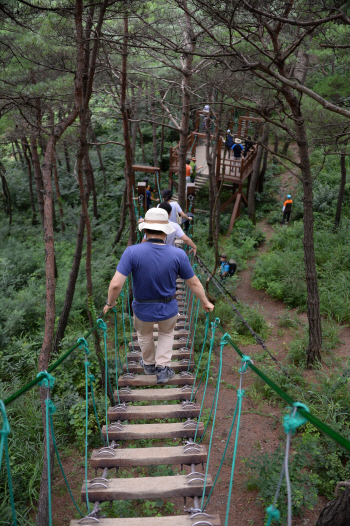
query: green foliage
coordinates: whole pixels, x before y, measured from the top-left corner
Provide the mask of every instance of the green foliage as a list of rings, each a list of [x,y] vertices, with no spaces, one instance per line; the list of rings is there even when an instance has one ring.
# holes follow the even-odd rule
[[[247,487],[250,490],[258,490],[259,494],[258,498],[261,502],[264,508],[272,504],[278,483],[281,469],[285,455],[285,449],[284,444],[280,444],[274,453],[261,453],[253,455],[244,461],[246,467],[249,471],[249,476]],[[308,471],[309,465],[309,452],[307,446],[298,448],[298,450],[290,455],[289,470],[292,492],[292,512],[293,516],[300,516],[305,509],[313,509],[316,505],[318,496],[317,489],[318,477],[315,473]],[[286,483],[284,477],[281,487],[276,506],[279,510],[281,514],[282,524],[285,524],[287,513],[287,492]]]

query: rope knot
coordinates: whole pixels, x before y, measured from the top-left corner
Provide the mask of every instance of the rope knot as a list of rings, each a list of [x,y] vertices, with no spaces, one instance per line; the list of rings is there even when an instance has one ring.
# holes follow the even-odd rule
[[[123,298],[124,298],[124,290],[122,289],[119,295]]]
[[[88,343],[85,338],[80,338],[77,340],[78,346],[79,344],[79,349],[83,350],[86,354],[89,354],[89,348]]]
[[[222,347],[229,344],[230,340],[231,339],[229,334],[227,333],[225,333],[221,339],[220,342],[220,346],[222,346]]]
[[[105,333],[107,332],[107,326],[105,322],[101,319],[101,318],[97,320],[97,324],[100,329]]]
[[[48,407],[50,414],[52,415],[56,412],[57,408],[56,407],[52,401],[51,399],[46,399],[45,402]]]
[[[242,389],[238,389],[237,392],[237,397],[240,399],[242,399],[244,395],[245,391]]]
[[[46,371],[42,371],[37,374],[37,378],[43,378],[39,381],[39,385],[46,388],[51,389],[53,388],[55,380],[56,379],[52,376]]]
[[[89,374],[88,377],[92,382],[95,382],[96,380],[93,374]]]
[[[291,411],[291,414],[284,416],[283,422],[283,426],[286,434],[290,433],[294,433],[297,428],[307,422],[307,420],[299,414],[296,410],[298,407],[303,409],[309,413],[308,407],[304,404],[299,402],[295,402]]]
[[[113,311],[111,312],[117,313],[117,310],[115,305],[114,308],[113,306],[111,310]]]
[[[271,521],[274,520],[279,521],[280,519],[280,512],[272,505],[266,509],[266,511],[268,515],[268,524],[271,524]]]
[[[242,374],[246,372],[248,368],[248,365],[249,361],[252,365],[253,363],[252,359],[248,356],[247,355],[243,355],[242,358],[242,364],[240,369],[239,370],[240,373]]]

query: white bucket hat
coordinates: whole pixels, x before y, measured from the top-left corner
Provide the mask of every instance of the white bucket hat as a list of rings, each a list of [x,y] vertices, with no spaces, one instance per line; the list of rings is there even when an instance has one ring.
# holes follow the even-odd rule
[[[242,143],[241,139],[236,138],[235,141],[235,143],[240,144]]]
[[[229,130],[228,128],[227,133],[231,133],[230,128]]]
[[[168,218],[168,214],[165,209],[156,208],[152,208],[146,212],[144,222],[139,224],[139,230],[141,231],[145,229],[161,231],[168,235],[176,231],[170,224]]]

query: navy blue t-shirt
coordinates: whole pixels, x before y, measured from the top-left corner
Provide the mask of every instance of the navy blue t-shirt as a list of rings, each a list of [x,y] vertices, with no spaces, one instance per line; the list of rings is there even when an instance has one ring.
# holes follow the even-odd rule
[[[147,207],[147,211],[150,207],[151,209],[151,192],[150,190],[146,190],[146,195]]]
[[[133,289],[134,297],[140,300],[154,299],[165,297],[174,296],[176,291],[176,280],[178,275],[183,279],[189,279],[194,276],[194,272],[184,251],[171,245],[161,244],[155,244],[148,242],[131,246],[126,249],[121,258],[117,267],[117,271],[127,277],[132,272],[133,280]],[[166,304],[160,303],[138,303],[135,299],[132,304],[135,315],[142,321],[152,321],[165,320],[175,316],[178,312],[178,307],[176,299]]]

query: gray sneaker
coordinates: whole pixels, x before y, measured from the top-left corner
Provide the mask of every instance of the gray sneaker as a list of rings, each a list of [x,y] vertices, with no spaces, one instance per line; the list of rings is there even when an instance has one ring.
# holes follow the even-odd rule
[[[168,382],[170,378],[172,378],[175,374],[174,370],[172,368],[165,366],[167,367],[156,367],[156,370],[157,384],[164,384]]]
[[[152,375],[156,374],[156,369],[155,364],[145,365],[142,358],[140,358],[139,363],[140,366],[142,366],[146,375]]]

